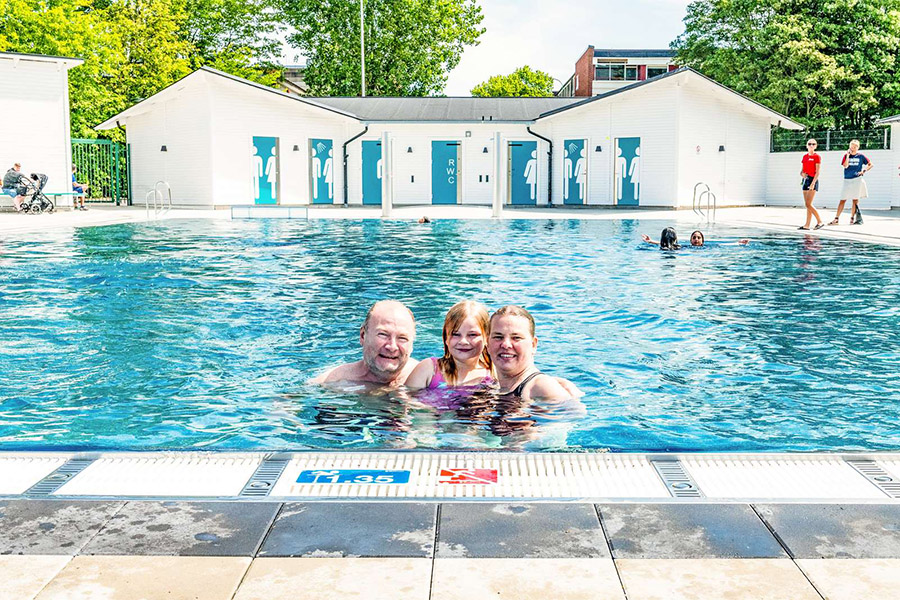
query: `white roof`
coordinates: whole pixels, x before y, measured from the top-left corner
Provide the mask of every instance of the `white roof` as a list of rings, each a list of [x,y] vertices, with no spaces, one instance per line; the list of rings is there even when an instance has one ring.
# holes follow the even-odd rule
[[[875,122],[875,125],[885,125],[895,123],[900,123],[900,114],[888,117],[879,120]]]
[[[63,64],[67,68],[71,68],[82,64],[85,60],[78,58],[25,53],[11,52],[0,52],[0,59],[18,61],[39,62]]]

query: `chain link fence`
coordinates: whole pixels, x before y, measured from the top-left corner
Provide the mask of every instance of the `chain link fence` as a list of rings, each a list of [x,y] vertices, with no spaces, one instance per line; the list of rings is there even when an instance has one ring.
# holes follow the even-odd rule
[[[879,127],[879,128],[860,130],[830,130],[808,131],[793,131],[776,128],[772,130],[770,152],[791,152],[806,151],[806,141],[812,137],[818,141],[818,151],[839,150],[846,150],[851,140],[856,139],[860,141],[862,150],[885,150],[890,149],[890,127]]]

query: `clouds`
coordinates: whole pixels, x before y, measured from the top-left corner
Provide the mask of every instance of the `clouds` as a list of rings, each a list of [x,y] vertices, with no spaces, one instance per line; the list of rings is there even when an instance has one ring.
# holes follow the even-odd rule
[[[599,48],[667,48],[670,42],[683,31],[682,20],[689,0],[640,0],[629,2],[614,2],[610,0],[577,0],[573,2],[530,0],[482,0],[485,32],[479,45],[466,50],[460,63],[451,73],[445,93],[449,95],[468,95],[471,87],[493,75],[506,74],[525,64],[547,72],[564,83],[574,71],[574,63],[589,44]]]

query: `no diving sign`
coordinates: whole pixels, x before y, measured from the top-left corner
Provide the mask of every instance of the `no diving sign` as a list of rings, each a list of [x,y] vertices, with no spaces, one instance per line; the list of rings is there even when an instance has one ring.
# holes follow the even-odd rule
[[[439,484],[495,484],[498,480],[498,471],[495,469],[457,469],[441,469],[439,474],[438,481]]]

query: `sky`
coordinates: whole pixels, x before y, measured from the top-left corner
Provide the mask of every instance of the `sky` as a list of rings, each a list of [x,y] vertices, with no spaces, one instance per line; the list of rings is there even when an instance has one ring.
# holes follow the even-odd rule
[[[471,88],[493,75],[507,74],[524,65],[547,72],[564,83],[574,72],[575,62],[589,45],[599,48],[668,48],[670,42],[683,31],[683,20],[688,0],[629,0],[614,2],[610,0],[577,0],[570,2],[555,0],[480,0],[484,17],[482,26],[486,28],[478,46],[466,48],[460,63],[450,74],[445,94],[449,96],[469,96]],[[562,84],[555,82],[555,90]]]

